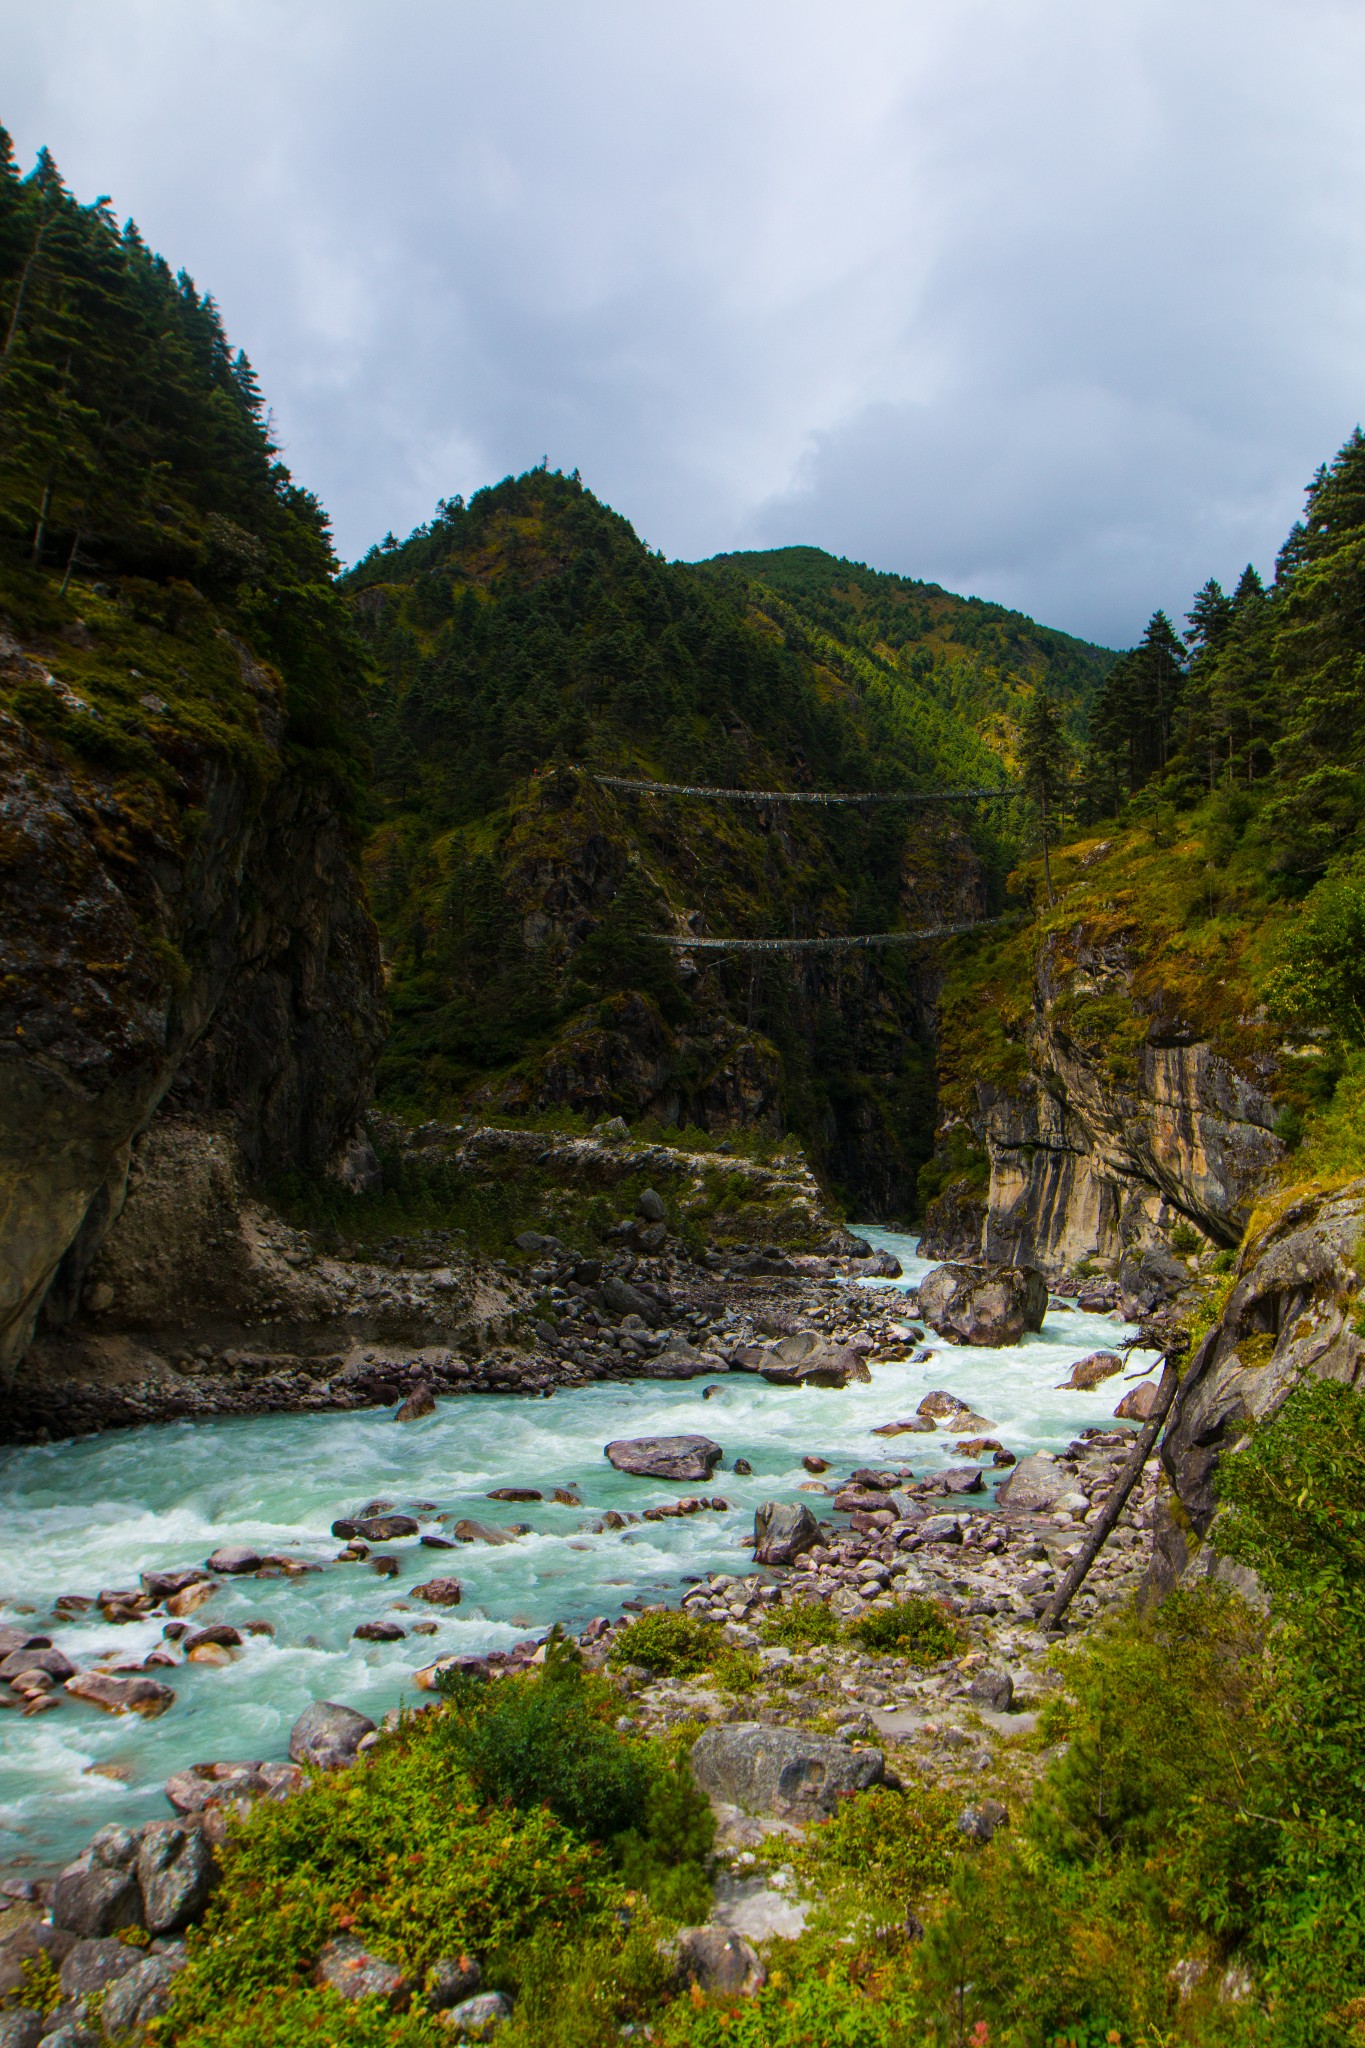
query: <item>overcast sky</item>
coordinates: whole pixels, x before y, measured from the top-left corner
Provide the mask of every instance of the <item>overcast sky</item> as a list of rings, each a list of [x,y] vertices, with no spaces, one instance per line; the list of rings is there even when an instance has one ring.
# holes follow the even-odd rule
[[[1178,614],[1208,574],[1232,579],[1248,557],[1267,571],[1313,471],[1365,413],[1365,6],[1354,0],[485,0],[0,0],[5,121],[26,167],[45,142],[80,198],[107,192],[167,257],[213,293],[260,374],[289,463],[329,506],[344,557],[426,518],[437,500],[548,459],[582,477],[670,556],[800,541],[993,598],[1109,644],[1129,644],[1158,603]]]

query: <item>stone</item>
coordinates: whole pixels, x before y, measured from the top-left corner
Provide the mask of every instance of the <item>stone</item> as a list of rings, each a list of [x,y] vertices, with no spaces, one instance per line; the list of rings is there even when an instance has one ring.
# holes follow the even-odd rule
[[[512,2017],[510,2001],[500,1992],[485,1992],[465,2000],[442,2014],[439,2023],[458,2038],[478,2042],[490,2040],[499,2027]]]
[[[418,1535],[418,1524],[413,1517],[401,1514],[383,1514],[356,1519],[355,1533],[368,1542],[385,1542]]]
[[[170,1988],[176,1975],[185,1967],[186,1957],[177,1945],[177,1949],[158,1952],[145,1957],[107,1989],[101,2008],[101,2019],[107,2035],[113,2036],[147,2027],[152,2020],[163,2018],[168,2009]]]
[[[127,1974],[141,1959],[142,1951],[114,1938],[91,1938],[77,1941],[61,1965],[59,1975],[60,1988],[67,1998],[84,1997],[99,1991]]]
[[[290,1760],[302,1766],[326,1770],[352,1764],[362,1737],[375,1731],[376,1725],[369,1717],[339,1703],[321,1701],[310,1704],[295,1723],[291,1731],[288,1749]]]
[[[139,1576],[142,1589],[154,1603],[158,1603],[191,1587],[205,1582],[208,1574],[201,1568],[186,1568],[174,1570],[145,1572]]]
[[[1070,1487],[1070,1477],[1049,1453],[1039,1452],[1020,1460],[999,1488],[997,1496],[998,1503],[1014,1512],[1044,1512],[1050,1510],[1060,1495]]]
[[[1008,1822],[1008,1809],[998,1800],[988,1798],[976,1805],[965,1808],[956,1822],[958,1831],[969,1839],[983,1845],[990,1842],[998,1830]]]
[[[733,1469],[735,1475],[743,1477],[752,1476],[752,1467],[749,1461],[740,1457],[734,1460]]]
[[[1040,1331],[1047,1307],[1048,1289],[1041,1273],[1031,1267],[1006,1266],[990,1268],[948,1264],[933,1268],[919,1287],[919,1313],[942,1336],[967,1345],[996,1347],[1017,1344],[1027,1330]]]
[[[52,1648],[51,1637],[8,1625],[2,1625],[0,1629],[0,1658],[7,1658],[15,1652],[27,1648]]]
[[[134,1712],[146,1718],[155,1718],[174,1705],[176,1695],[171,1687],[145,1676],[125,1676],[105,1673],[81,1672],[65,1682],[65,1691],[112,1713]]]
[[[495,1546],[515,1542],[516,1538],[511,1532],[496,1525],[490,1525],[471,1519],[460,1519],[453,1525],[453,1535],[460,1542],[482,1542]]]
[[[792,1729],[749,1723],[733,1723],[707,1728],[693,1746],[690,1756],[692,1775],[700,1790],[712,1799],[750,1811],[797,1819],[829,1816],[834,1811],[839,1798],[878,1783],[884,1775],[884,1755],[877,1749],[852,1750],[840,1743]]]
[[[648,1223],[662,1223],[666,1216],[666,1206],[661,1196],[652,1188],[646,1188],[637,1199],[635,1206],[637,1215]]]
[[[961,1544],[962,1538],[961,1517],[950,1514],[940,1514],[927,1517],[919,1526],[919,1533],[926,1541]]]
[[[425,1532],[419,1539],[421,1546],[436,1550],[447,1550],[454,1549],[456,1545],[453,1539]]]
[[[957,1495],[982,1492],[984,1488],[982,1469],[974,1464],[946,1468],[933,1476],[932,1484],[944,1492]]]
[[[1013,1680],[1008,1672],[986,1669],[975,1674],[969,1684],[968,1693],[970,1698],[976,1705],[997,1712],[1009,1712],[1013,1702]]]
[[[1113,1412],[1115,1419],[1147,1421],[1155,1405],[1158,1391],[1158,1381],[1150,1380],[1138,1384],[1122,1397]]]
[[[378,1620],[361,1623],[353,1631],[353,1640],[381,1642],[391,1642],[406,1639],[406,1632],[400,1624],[390,1621]]]
[[[539,1490],[531,1488],[511,1486],[505,1486],[490,1491],[485,1497],[493,1500],[516,1503],[524,1503],[539,1502],[543,1500],[543,1493]]]
[[[207,1570],[225,1575],[240,1575],[258,1570],[264,1561],[262,1555],[248,1546],[240,1545],[227,1545],[217,1548],[207,1561]]]
[[[458,1605],[462,1597],[461,1583],[453,1577],[437,1577],[411,1588],[411,1596],[432,1605],[446,1607]]]
[[[14,1652],[0,1663],[0,1679],[11,1681],[26,1671],[39,1671],[47,1673],[54,1681],[62,1682],[75,1675],[77,1668],[63,1652],[53,1647],[28,1647]]]
[[[1061,1384],[1064,1389],[1089,1390],[1123,1370],[1123,1361],[1117,1353],[1100,1350],[1087,1355],[1075,1363],[1067,1380]]]
[[[658,1303],[654,1298],[615,1275],[608,1275],[601,1283],[602,1298],[607,1309],[618,1316],[637,1314],[651,1327],[656,1327],[662,1319],[662,1312]]]
[[[424,1382],[419,1383],[397,1409],[394,1420],[403,1422],[427,1416],[435,1412],[436,1403],[434,1391],[431,1386]]]
[[[883,1437],[892,1437],[907,1433],[933,1433],[936,1426],[932,1416],[924,1414],[874,1427],[871,1433]]]
[[[44,2017],[30,2008],[16,2007],[0,2012],[0,2048],[37,2048],[43,2035]]]
[[[717,1925],[682,1927],[672,1945],[675,1967],[675,1981],[681,1989],[696,1985],[702,1992],[726,1997],[755,1995],[767,1982],[767,1972],[752,1944],[737,1932]]]
[[[87,1941],[114,1935],[120,1928],[134,1928],[142,1924],[143,1907],[137,1880],[128,1869],[87,1864],[83,1858],[64,1869],[54,1884],[51,1902],[53,1924]]]
[[[819,1474],[829,1470],[829,1461],[817,1455],[807,1453],[802,1459],[803,1468],[813,1474]]]
[[[318,1956],[314,1974],[315,1982],[352,2001],[374,1996],[395,2011],[405,2011],[411,1999],[411,1984],[399,1966],[373,1954],[363,1943],[347,1938],[339,1938],[326,1944]]]
[[[686,1481],[708,1482],[715,1467],[723,1457],[722,1447],[704,1436],[680,1435],[612,1441],[605,1446],[604,1454],[617,1470],[636,1476]]]
[[[199,1648],[210,1645],[231,1649],[242,1646],[242,1637],[240,1631],[232,1625],[220,1623],[190,1632],[182,1640],[182,1647],[187,1654]]]
[[[201,1916],[221,1875],[209,1845],[199,1829],[170,1821],[153,1823],[143,1830],[137,1860],[137,1878],[142,1898],[144,1923],[153,1935],[166,1935],[179,1931]]]
[[[198,1581],[166,1599],[164,1603],[167,1613],[176,1618],[184,1618],[196,1611],[210,1599],[218,1589],[218,1581],[205,1579]]]
[[[768,1566],[792,1564],[798,1556],[819,1543],[820,1535],[816,1518],[805,1504],[783,1504],[769,1501],[760,1506],[755,1515],[755,1564]]]
[[[433,2012],[442,2012],[468,1998],[477,1991],[482,1979],[481,1964],[462,1953],[458,1958],[439,1958],[428,1970],[423,1993],[423,1999],[427,2009]]]

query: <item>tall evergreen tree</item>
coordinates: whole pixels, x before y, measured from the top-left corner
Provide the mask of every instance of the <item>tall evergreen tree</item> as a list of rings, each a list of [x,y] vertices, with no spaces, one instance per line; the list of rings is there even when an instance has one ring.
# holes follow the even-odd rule
[[[1058,822],[1074,766],[1072,744],[1055,701],[1044,691],[1036,690],[1025,712],[1020,731],[1019,768],[1021,781],[1038,806],[1045,878],[1049,904],[1056,903],[1050,869],[1049,838]]]

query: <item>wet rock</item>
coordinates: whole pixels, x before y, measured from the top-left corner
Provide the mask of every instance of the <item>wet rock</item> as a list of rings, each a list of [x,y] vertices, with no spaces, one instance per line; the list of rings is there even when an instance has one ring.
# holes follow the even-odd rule
[[[959,1495],[982,1492],[984,1487],[982,1469],[974,1464],[947,1468],[932,1476],[935,1488],[949,1494]]]
[[[1041,1273],[1031,1267],[986,1268],[949,1264],[935,1268],[919,1286],[919,1312],[939,1335],[973,1346],[1003,1346],[1018,1343],[1027,1330],[1040,1330],[1047,1309],[1048,1289]]]
[[[355,1533],[368,1542],[385,1542],[418,1535],[418,1523],[411,1516],[400,1514],[383,1514],[358,1518],[355,1524]]]
[[[124,1976],[141,1960],[141,1950],[113,1938],[79,1939],[61,1965],[59,1976],[60,1988],[67,1998],[87,1997]]]
[[[411,1984],[398,1966],[376,1955],[359,1941],[343,1938],[329,1942],[320,1953],[315,1969],[315,1982],[352,2001],[373,1997],[379,1999],[392,2010],[406,2010],[411,1998]]]
[[[455,2038],[478,2042],[490,2040],[499,2028],[511,2017],[511,2003],[502,1993],[486,1992],[465,2000],[444,2013],[440,2023],[451,2031]]]
[[[871,1433],[883,1437],[892,1437],[907,1433],[933,1433],[936,1425],[932,1417],[926,1414],[907,1419],[897,1420],[874,1428]]]
[[[323,1769],[339,1768],[353,1763],[361,1738],[375,1730],[376,1725],[369,1717],[341,1704],[322,1701],[310,1704],[292,1727],[289,1743],[289,1759],[302,1766]]]
[[[417,1419],[434,1413],[436,1405],[435,1395],[431,1386],[424,1382],[420,1382],[397,1409],[394,1420],[401,1422]]]
[[[26,1671],[40,1671],[46,1673],[56,1682],[63,1682],[76,1674],[77,1668],[63,1652],[53,1647],[39,1647],[16,1650],[0,1664],[0,1678],[11,1682]]]
[[[258,1570],[264,1561],[262,1555],[248,1546],[238,1545],[225,1545],[217,1549],[207,1560],[207,1567],[210,1572],[226,1575],[240,1575]]]
[[[446,1607],[458,1605],[462,1597],[461,1583],[453,1577],[438,1577],[412,1587],[410,1596],[432,1605]]]
[[[171,1687],[145,1676],[130,1676],[82,1671],[66,1681],[65,1690],[75,1697],[114,1713],[134,1712],[146,1718],[155,1718],[174,1705],[176,1695]]]
[[[704,1436],[680,1435],[614,1441],[605,1446],[604,1454],[616,1469],[632,1475],[683,1481],[708,1481],[715,1467],[723,1457],[722,1447]]]
[[[702,1992],[726,1997],[755,1995],[767,1982],[767,1972],[754,1948],[742,1935],[723,1927],[708,1925],[681,1928],[672,1946],[676,1982],[681,1989],[696,1985]]]
[[[353,1640],[381,1642],[391,1642],[406,1639],[406,1630],[396,1622],[378,1620],[361,1623],[353,1631]]]
[[[453,1539],[433,1534],[425,1533],[419,1539],[421,1546],[437,1550],[447,1550],[454,1549],[456,1545]]]
[[[129,1869],[88,1864],[82,1858],[64,1870],[54,1884],[50,1908],[54,1925],[87,1941],[114,1935],[120,1928],[135,1928],[142,1924],[142,1900],[135,1876]]]
[[[741,1457],[735,1459],[732,1468],[736,1476],[752,1476],[752,1467],[749,1461]]]
[[[1119,1401],[1113,1412],[1115,1419],[1147,1421],[1155,1405],[1158,1391],[1158,1382],[1150,1379],[1134,1387]]]
[[[176,1570],[145,1572],[141,1574],[140,1581],[143,1592],[155,1603],[159,1603],[193,1586],[206,1583],[208,1574],[201,1568],[185,1568]]]
[[[495,1546],[515,1542],[516,1538],[508,1530],[471,1519],[460,1519],[453,1525],[453,1535],[460,1543],[481,1542]]]
[[[423,1992],[424,2002],[429,2011],[442,2012],[468,1998],[477,1991],[482,1979],[481,1964],[462,1953],[458,1958],[439,1958],[428,1971]]]
[[[218,1581],[205,1579],[197,1582],[166,1598],[164,1604],[167,1613],[176,1618],[185,1618],[210,1600],[218,1589]]]
[[[0,1658],[8,1658],[16,1652],[28,1648],[52,1648],[51,1639],[48,1635],[37,1634],[22,1628],[5,1625],[0,1627]]]
[[[755,1539],[755,1563],[768,1566],[792,1564],[799,1555],[819,1543],[820,1537],[818,1524],[810,1509],[803,1504],[784,1504],[767,1501],[756,1511],[754,1527]]]
[[[1068,1378],[1062,1385],[1065,1389],[1089,1390],[1123,1370],[1123,1361],[1118,1354],[1106,1351],[1099,1351],[1089,1354],[1075,1363]]]
[[[969,1696],[976,1705],[997,1712],[1009,1712],[1013,1702],[1013,1680],[1008,1672],[996,1670],[983,1670],[974,1675],[968,1688]]]
[[[165,1935],[180,1931],[202,1914],[221,1875],[208,1843],[196,1827],[187,1828],[175,1822],[154,1822],[143,1831],[137,1859],[137,1878],[142,1897],[144,1923],[153,1935]]]
[[[1049,1454],[1040,1451],[1020,1460],[1000,1487],[997,1495],[998,1503],[1014,1512],[1044,1512],[1051,1509],[1061,1494],[1070,1487],[1070,1477]]]
[[[490,1491],[485,1497],[493,1500],[516,1503],[540,1502],[543,1498],[542,1492],[536,1489],[512,1486],[505,1486]]]
[[[819,1474],[829,1470],[829,1461],[817,1455],[807,1453],[802,1459],[803,1468],[813,1474]]]
[[[228,1649],[240,1647],[243,1639],[239,1630],[232,1625],[220,1623],[192,1631],[183,1637],[182,1646],[187,1654],[210,1645]]]
[[[709,1798],[753,1812],[770,1813],[786,1818],[812,1818],[832,1814],[839,1798],[879,1782],[884,1774],[884,1755],[877,1749],[851,1750],[842,1744],[788,1728],[763,1726],[757,1723],[734,1723],[706,1729],[691,1749],[690,1762],[695,1783]]]
[[[168,2009],[170,1989],[175,1977],[185,1967],[186,1955],[178,1947],[174,1950],[165,1950],[147,1956],[114,1983],[106,1993],[101,2008],[101,2019],[107,2034],[112,2036],[148,2026],[152,2020],[163,2018]]]

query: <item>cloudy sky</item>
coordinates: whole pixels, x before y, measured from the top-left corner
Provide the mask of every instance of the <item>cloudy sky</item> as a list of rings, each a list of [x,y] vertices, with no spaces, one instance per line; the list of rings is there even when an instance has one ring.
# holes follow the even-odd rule
[[[6,61],[0,113],[26,166],[45,142],[82,199],[104,193],[215,296],[262,378],[290,465],[329,505],[345,557],[426,518],[436,501],[548,458],[583,478],[670,556],[800,541],[997,599],[1112,645],[1131,642],[1157,603],[1179,612],[1203,578],[1271,564],[1310,475],[1365,413],[1365,7],[1353,0],[484,0],[0,0]]]

